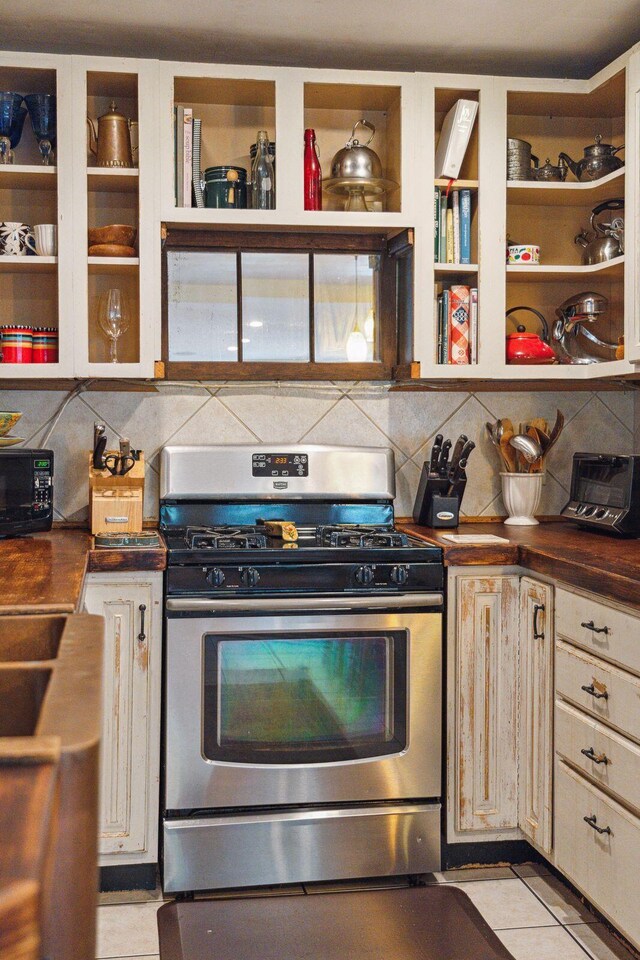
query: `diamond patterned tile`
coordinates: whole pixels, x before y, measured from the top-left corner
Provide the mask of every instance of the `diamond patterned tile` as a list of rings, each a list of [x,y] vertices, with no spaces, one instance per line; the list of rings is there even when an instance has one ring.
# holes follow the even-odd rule
[[[40,434],[44,424],[55,412],[66,396],[66,391],[19,391],[0,390],[0,410],[5,411],[20,411],[23,415],[11,433],[24,438],[30,445],[35,433]],[[39,441],[39,436],[35,436],[34,447]]]
[[[350,395],[360,408],[408,457],[412,457],[425,442],[439,431],[440,427],[466,400],[467,395],[459,392],[451,393],[406,392],[386,393],[372,398],[355,392]]]
[[[396,517],[411,517],[417,491],[421,470],[412,460],[407,460],[400,469],[396,471],[396,497],[394,505]]]
[[[300,439],[310,443],[342,444],[346,445],[384,447],[392,446],[396,457],[396,469],[407,459],[397,446],[390,444],[389,440],[349,397],[345,396]]]
[[[255,442],[257,438],[255,434],[242,423],[225,405],[217,396],[211,398],[181,427],[170,438],[171,444],[215,444],[248,443]]]
[[[98,419],[102,420],[120,437],[128,437],[133,447],[144,449],[146,459],[151,460],[157,451],[162,446],[211,398],[209,392],[202,388],[161,387],[157,393],[129,393],[97,392],[86,395],[86,400]],[[108,444],[113,442],[110,436]]]
[[[547,460],[548,467],[561,482],[568,486],[570,481],[572,457],[575,452],[591,452],[630,453],[633,448],[633,431],[624,427],[599,397],[593,397],[575,417],[561,435],[556,445],[551,451]]]
[[[567,423],[580,411],[593,395],[592,391],[584,390],[549,392],[484,392],[477,395],[480,401],[492,415],[485,419],[510,418],[517,428],[519,423],[535,417],[543,417],[552,423],[555,422],[557,408],[561,410]]]
[[[223,390],[219,397],[228,409],[232,411],[263,442],[297,443],[331,408],[343,394],[333,386],[308,390],[292,388],[285,392],[277,388],[263,388],[254,392]]]
[[[602,402],[618,419],[623,425],[629,429],[633,429],[634,423],[634,405],[637,394],[633,391],[627,391],[617,392],[603,391],[597,395]]]

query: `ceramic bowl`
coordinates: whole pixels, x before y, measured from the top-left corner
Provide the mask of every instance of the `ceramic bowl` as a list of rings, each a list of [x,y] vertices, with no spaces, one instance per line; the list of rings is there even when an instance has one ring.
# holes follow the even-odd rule
[[[508,248],[508,264],[539,264],[540,260],[540,246],[531,244],[523,245],[510,245]]]
[[[2,437],[9,433],[10,431],[16,424],[22,416],[21,412],[0,412],[0,437]]]
[[[120,224],[114,224],[96,228],[92,228],[88,230],[89,246],[109,244],[115,244],[132,247],[134,245],[136,236],[136,229],[128,225]]]

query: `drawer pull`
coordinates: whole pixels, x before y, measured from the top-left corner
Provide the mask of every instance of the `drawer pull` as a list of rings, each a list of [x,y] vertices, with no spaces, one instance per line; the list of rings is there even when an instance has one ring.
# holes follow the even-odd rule
[[[595,814],[591,816],[586,816],[582,819],[599,834],[607,834],[611,835],[612,832],[610,826],[604,827],[599,827],[597,824],[597,818]]]
[[[589,621],[580,623],[582,627],[589,630],[594,633],[598,634],[602,634],[609,635],[609,630],[608,626],[600,627],[596,627],[593,620]]]
[[[533,640],[544,640],[545,636],[544,631],[539,632],[538,627],[538,613],[545,612],[545,604],[535,604],[533,608]]]
[[[144,643],[146,639],[145,628],[145,618],[146,604],[139,604],[140,620],[140,632],[137,639],[140,643]]]
[[[596,689],[596,685],[595,681],[588,685],[582,685],[580,689],[597,699],[603,699],[608,700],[609,695],[604,685],[600,684],[601,690]]]
[[[581,754],[582,754],[597,764],[601,764],[603,763],[606,765],[610,763],[609,759],[604,753],[596,754],[593,747],[581,749]]]

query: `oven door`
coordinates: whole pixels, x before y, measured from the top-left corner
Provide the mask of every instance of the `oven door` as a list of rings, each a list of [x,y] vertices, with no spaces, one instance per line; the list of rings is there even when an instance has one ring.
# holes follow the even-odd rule
[[[216,614],[196,615],[207,600],[168,600],[166,679],[165,806],[168,811],[429,798],[440,797],[441,727],[441,613],[416,611],[416,598],[394,597],[387,602],[414,608],[370,611],[371,599],[358,598],[348,601],[351,610],[340,610],[346,599],[341,597],[333,611],[331,597],[317,601],[318,611],[303,609],[314,601],[250,600],[215,603]],[[235,615],[233,604],[243,603],[245,613]]]

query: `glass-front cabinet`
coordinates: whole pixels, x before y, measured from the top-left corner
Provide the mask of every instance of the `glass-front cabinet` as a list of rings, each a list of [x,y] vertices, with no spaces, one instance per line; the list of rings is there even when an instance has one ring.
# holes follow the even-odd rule
[[[0,378],[35,378],[69,376],[73,370],[73,342],[74,332],[72,272],[73,250],[73,192],[71,172],[72,148],[71,132],[73,114],[70,59],[46,55],[9,53],[2,56],[0,67],[0,223],[0,318],[2,361],[0,367]]]

